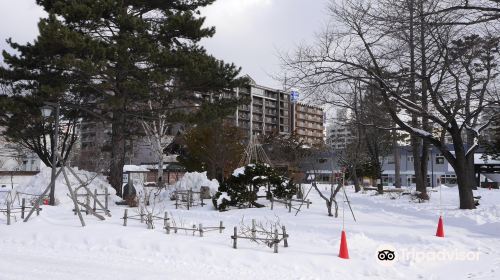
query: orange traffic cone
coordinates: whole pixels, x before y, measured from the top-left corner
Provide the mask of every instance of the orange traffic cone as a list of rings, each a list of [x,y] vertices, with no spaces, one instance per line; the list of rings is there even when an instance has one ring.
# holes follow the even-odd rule
[[[444,237],[444,230],[442,216],[440,216],[439,219],[438,225],[436,233],[437,238],[438,237]]]
[[[344,230],[342,230],[341,239],[339,254],[339,257],[345,259],[349,259],[348,247],[347,246],[346,234]]]

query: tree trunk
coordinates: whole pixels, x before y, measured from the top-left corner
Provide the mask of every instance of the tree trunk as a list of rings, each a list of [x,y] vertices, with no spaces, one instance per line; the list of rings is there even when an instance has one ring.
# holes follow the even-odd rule
[[[113,113],[112,129],[111,150],[111,155],[110,170],[109,181],[111,185],[116,191],[118,196],[122,196],[123,167],[125,163],[125,148],[126,144],[125,137],[125,131],[124,127],[125,121],[125,117],[124,113],[119,110],[115,110]]]
[[[423,186],[422,187],[419,191],[420,191],[419,198],[424,200],[428,200],[429,198],[428,193],[427,195],[428,179],[427,181],[428,173],[429,149],[429,145],[428,144],[424,139],[422,147],[422,152],[420,162],[422,181]]]
[[[331,216],[329,217],[333,216],[332,211],[332,202],[326,201],[326,205],[328,212],[328,216]]]
[[[421,144],[420,146],[421,139],[418,138],[412,135],[411,140],[412,149],[413,161],[413,165],[415,176],[416,191],[420,193],[421,194],[426,194],[426,193],[421,166],[421,156],[420,158]]]
[[[455,163],[454,169],[457,176],[457,181],[459,193],[460,205],[460,209],[476,209],[474,201],[472,188],[469,184],[469,177],[467,173],[467,164],[464,156],[457,156],[456,165]]]
[[[395,173],[395,179],[394,186],[397,188],[401,188],[401,169],[400,148],[397,142],[397,135],[396,130],[392,130],[393,136],[392,134],[393,142],[393,153],[394,157]]]
[[[158,161],[158,167],[157,182],[159,187],[160,187],[164,184],[163,173],[163,154],[161,154]]]
[[[466,153],[461,136],[460,130],[456,129],[456,130],[450,133],[453,139],[454,148],[455,152],[455,158],[454,162],[451,162],[454,169],[457,177],[457,181],[459,192],[460,205],[460,209],[475,209],[475,206],[472,189],[472,185],[470,185],[470,178],[467,163]]]
[[[474,153],[477,148],[474,148],[466,158],[467,164],[466,162],[468,180],[468,184],[474,189],[480,186],[477,186],[476,177],[475,178],[474,157]],[[466,146],[468,149],[474,146],[474,142],[475,136],[473,132],[469,131],[467,131],[467,137],[466,141],[467,145]]]
[[[418,0],[419,6],[418,5],[419,14],[420,33],[419,38],[420,47],[421,67],[421,76],[420,80],[421,84],[421,101],[422,107],[424,111],[428,111],[428,92],[426,79],[427,75],[427,59],[426,55],[425,32],[426,30],[423,4],[423,0]],[[420,190],[420,198],[426,200],[430,199],[427,193],[428,180],[427,179],[428,172],[429,150],[429,144],[426,140],[422,140],[422,155],[421,159],[422,181],[423,185]],[[422,129],[425,131],[430,131],[429,121],[427,117],[423,116],[422,119]]]
[[[354,183],[355,192],[357,193],[357,192],[361,191],[361,186],[360,188],[359,180],[356,169],[357,169],[357,166],[358,165],[354,164],[352,170],[352,176]]]
[[[416,83],[416,64],[415,53],[416,45],[415,47],[414,26],[415,0],[410,0],[409,3],[410,20],[409,23],[409,39],[410,65],[410,101],[411,101],[417,104],[418,100],[415,83]],[[415,176],[416,190],[421,193],[426,193],[423,177],[421,165],[421,139],[415,136],[411,136],[411,141],[413,160],[413,164]],[[414,128],[419,128],[419,121],[418,116],[414,113],[412,113],[411,120],[411,126]]]

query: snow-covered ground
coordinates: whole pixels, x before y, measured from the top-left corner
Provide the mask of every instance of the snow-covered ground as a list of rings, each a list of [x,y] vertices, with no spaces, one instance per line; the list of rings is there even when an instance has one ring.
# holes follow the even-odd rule
[[[129,220],[127,228],[122,225],[123,206],[111,206],[112,217],[102,222],[91,216],[84,216],[88,226],[82,228],[71,210],[72,206],[66,202],[56,207],[44,206],[40,216],[35,216],[25,223],[19,220],[7,227],[4,215],[0,215],[0,279],[232,279],[486,279],[500,279],[500,191],[481,189],[474,194],[482,196],[481,205],[476,211],[457,210],[458,200],[457,188],[442,188],[443,211],[446,238],[435,237],[439,211],[439,192],[431,192],[431,203],[411,203],[406,195],[393,200],[386,196],[376,196],[371,192],[355,194],[349,186],[347,191],[357,219],[355,223],[347,207],[345,211],[345,223],[350,259],[337,258],[342,227],[342,203],[339,218],[327,217],[325,204],[313,190],[309,196],[313,203],[310,209],[305,209],[296,216],[280,204],[271,208],[233,210],[221,213],[214,210],[212,205],[177,211],[171,201],[166,201],[167,209],[175,219],[188,226],[201,223],[205,226],[217,226],[221,219],[227,228],[221,235],[218,231],[206,233],[203,238],[182,232],[167,235],[158,221],[155,230],[149,230],[138,221]],[[230,236],[243,219],[248,225],[253,218],[263,222],[278,219],[285,225],[289,234],[289,248],[280,247],[277,255],[272,249],[246,240],[238,240],[238,249],[233,249]],[[397,260],[392,262],[377,260],[377,250],[395,248]],[[129,216],[138,211],[129,208]]]

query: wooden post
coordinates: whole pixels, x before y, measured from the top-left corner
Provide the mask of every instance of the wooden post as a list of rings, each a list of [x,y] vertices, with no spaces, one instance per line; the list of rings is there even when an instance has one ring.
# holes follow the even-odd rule
[[[169,234],[170,234],[170,225],[168,221],[166,223],[165,230],[166,228],[166,233]]]
[[[283,237],[284,243],[284,247],[288,247],[288,240],[287,242],[288,235],[287,235],[285,226],[282,226]]]
[[[128,209],[124,209],[124,214],[123,218],[124,222],[123,221],[123,226],[127,226],[127,219]]]
[[[85,205],[87,205],[85,212],[87,216],[89,213],[88,208],[90,208],[90,197],[88,192],[87,190],[85,201]],[[77,195],[76,193],[75,195]]]
[[[193,190],[189,189],[187,193],[187,210],[190,210],[191,202],[190,203],[191,199],[191,191]]]
[[[7,216],[7,225],[10,225],[11,222],[10,217],[11,211],[10,207],[10,203],[7,199],[7,214],[6,212]]]
[[[169,212],[165,211],[164,216],[164,227],[166,227],[168,219],[168,213]]]
[[[38,200],[36,204],[35,203],[36,215],[39,216],[40,212],[40,206],[38,202]]]
[[[251,230],[252,234],[252,238],[256,238],[256,223],[255,219],[252,219],[252,228]]]
[[[176,209],[178,209],[178,192],[177,191],[174,192],[175,194],[176,201],[175,204]]]
[[[200,237],[203,237],[203,228],[201,223],[200,222],[199,227]]]
[[[278,237],[279,239],[278,231],[279,230],[275,229],[274,240],[274,253],[278,253],[278,247],[279,241]]]
[[[307,209],[309,209],[310,205],[310,200],[308,197],[307,202]]]
[[[234,236],[232,236],[233,240],[233,248],[236,249],[237,249],[237,227],[234,227]]]
[[[108,192],[108,188],[106,186],[105,188],[105,212],[107,213],[109,211],[108,208],[108,196],[109,196]]]
[[[95,196],[93,204],[93,209],[94,213],[96,211],[97,201],[97,189],[94,189],[94,198]]]
[[[292,205],[292,201],[290,198],[288,205],[289,211],[287,212],[291,213]]]
[[[147,215],[147,228],[149,229],[153,229],[153,218],[151,213],[150,213],[148,214]]]
[[[204,200],[201,194],[200,192],[200,199],[202,208],[205,204],[204,205]]]
[[[219,232],[220,233],[222,233],[223,227],[223,221],[220,221]]]
[[[25,198],[22,198],[21,211],[21,219],[24,219],[25,213],[25,206],[26,208],[25,204],[26,200]]]
[[[140,222],[143,223],[144,221],[144,215],[142,206],[140,206]]]
[[[271,200],[270,198],[271,202],[271,210],[273,210],[274,203],[274,199],[271,195]]]

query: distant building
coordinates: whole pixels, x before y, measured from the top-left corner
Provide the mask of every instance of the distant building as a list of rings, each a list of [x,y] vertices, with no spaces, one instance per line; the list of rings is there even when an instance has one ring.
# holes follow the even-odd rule
[[[291,107],[292,107],[291,111],[292,113],[291,120],[293,131],[300,139],[307,143],[312,144],[320,144],[324,143],[325,138],[324,125],[325,118],[323,110],[319,107],[304,104],[300,103],[292,103]]]
[[[293,132],[303,141],[310,144],[324,143],[324,114],[322,108],[300,103],[292,102],[290,93],[280,90],[258,85],[250,77],[250,83],[247,87],[235,89],[235,93],[237,97],[246,97],[250,100],[250,104],[238,106],[235,115],[230,117],[234,122],[236,126],[241,128],[247,132],[248,138],[252,135],[267,135],[275,133],[282,134],[289,134]]]
[[[0,171],[39,171],[42,163],[38,156],[33,152],[17,144],[7,141],[4,137],[0,136]]]
[[[346,125],[347,115],[347,111],[344,109],[340,109],[336,112],[336,116],[327,127],[327,137],[326,144],[330,147],[335,150],[342,150],[346,148],[351,143],[356,139],[356,136],[350,125]]]
[[[499,133],[500,133],[500,105],[497,105],[493,107],[489,107],[483,114],[482,119],[482,123],[489,121],[491,117],[495,114],[497,114],[497,117],[490,124],[481,134],[481,140],[485,142],[486,143],[490,143],[494,142],[495,137],[498,137],[494,134]]]
[[[316,175],[316,180],[322,182],[331,182],[333,174],[341,171],[338,161],[338,151],[333,149],[326,151],[322,151],[302,161],[301,166],[301,170],[306,174],[306,178],[310,175]],[[427,179],[429,187],[435,187],[441,184],[452,186],[457,185],[457,177],[452,167],[438,149],[434,148],[431,151],[428,163],[428,172]],[[401,182],[403,186],[415,186],[415,173],[413,167],[413,160],[411,146],[400,146],[400,170]],[[382,159],[382,184],[385,186],[392,186],[395,182],[395,163],[393,153]],[[486,163],[491,163],[500,166],[500,161],[491,159],[487,160],[482,159],[482,152],[475,153],[475,164],[479,166]],[[490,181],[496,181],[499,174],[481,172],[481,182]],[[452,150],[452,145],[448,147]]]
[[[236,126],[241,128],[247,131],[249,137],[252,135],[263,135],[275,133],[291,133],[290,108],[290,95],[280,90],[258,85],[250,78],[250,84],[246,87],[239,88],[235,89],[235,93],[238,98],[246,97],[250,100],[250,104],[238,106],[235,115],[229,118],[234,120]]]

